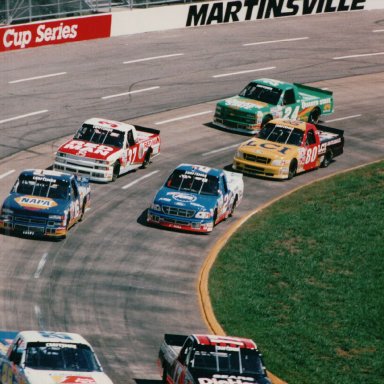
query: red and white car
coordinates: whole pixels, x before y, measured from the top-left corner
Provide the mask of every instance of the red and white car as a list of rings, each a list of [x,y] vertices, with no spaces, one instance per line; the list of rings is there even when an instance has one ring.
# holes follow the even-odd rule
[[[99,118],[92,118],[85,121],[72,139],[60,146],[56,154],[53,168],[57,170],[89,176],[90,180],[102,182],[115,181],[119,175],[141,167],[144,168],[150,163],[151,159],[160,153],[160,131],[152,128],[148,128],[121,122]]]

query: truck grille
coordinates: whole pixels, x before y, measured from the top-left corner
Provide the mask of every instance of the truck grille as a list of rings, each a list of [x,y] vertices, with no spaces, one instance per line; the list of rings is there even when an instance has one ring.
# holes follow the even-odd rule
[[[194,217],[195,213],[195,211],[193,210],[189,210],[181,208],[169,206],[163,206],[162,209],[165,214],[175,216],[181,217],[190,218]]]
[[[271,160],[271,159],[265,157],[248,154],[244,153],[244,159],[250,161],[252,161],[258,163],[265,164],[269,164]]]

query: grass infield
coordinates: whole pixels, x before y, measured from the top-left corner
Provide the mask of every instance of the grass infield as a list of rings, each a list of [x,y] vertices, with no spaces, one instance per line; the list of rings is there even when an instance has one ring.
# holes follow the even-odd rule
[[[379,162],[311,185],[288,196],[261,211],[250,219],[234,234],[218,256],[209,276],[209,289],[212,305],[217,319],[227,334],[251,337],[257,342],[263,353],[268,370],[290,383],[311,384],[383,383],[384,367],[384,162]]]

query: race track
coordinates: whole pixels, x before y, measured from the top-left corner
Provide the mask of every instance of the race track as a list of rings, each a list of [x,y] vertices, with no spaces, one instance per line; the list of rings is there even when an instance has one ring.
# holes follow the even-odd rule
[[[112,184],[93,184],[91,208],[87,213],[84,222],[74,227],[65,241],[52,242],[0,235],[0,329],[46,329],[80,332],[93,344],[105,369],[115,383],[140,383],[160,379],[156,365],[158,348],[165,332],[178,333],[207,332],[207,327],[199,311],[196,284],[199,270],[209,249],[237,218],[274,197],[318,178],[383,157],[384,138],[382,101],[384,97],[384,56],[382,52],[384,37],[384,11],[371,11],[363,13],[335,14],[234,24],[146,34],[5,53],[1,54],[0,167],[0,200],[4,199],[21,169],[47,167],[51,164],[55,150],[87,117],[96,116],[132,122],[161,129],[162,153],[148,168],[125,175]],[[211,235],[194,235],[152,228],[145,225],[145,212],[156,190],[174,167],[182,162],[198,163],[214,167],[230,166],[236,145],[247,138],[210,127],[216,99],[237,93],[249,80],[258,77],[267,77],[310,84],[334,91],[336,111],[324,124],[345,130],[345,153],[327,168],[301,175],[288,182],[279,182],[245,177],[245,198],[233,218],[219,225]]]

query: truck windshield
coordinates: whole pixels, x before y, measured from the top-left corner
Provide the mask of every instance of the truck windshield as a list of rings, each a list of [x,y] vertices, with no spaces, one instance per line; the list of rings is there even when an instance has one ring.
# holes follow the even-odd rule
[[[179,170],[175,170],[168,179],[166,183],[167,187],[181,191],[185,191],[208,195],[217,195],[219,188],[219,181],[217,177],[208,175],[203,173],[192,171]]]
[[[242,348],[223,347],[215,346],[201,346],[202,349],[196,350],[190,361],[190,367],[191,369],[211,371],[238,374],[264,375],[264,367],[258,351]]]
[[[82,140],[96,144],[110,145],[115,147],[122,148],[124,143],[124,132],[122,131],[100,127],[89,124],[84,124],[77,132],[73,138]]]
[[[280,99],[282,92],[280,89],[259,84],[251,82],[240,92],[240,96],[263,102],[269,104],[273,105],[277,105]]]
[[[100,372],[101,368],[92,350],[87,345],[81,344],[62,343],[38,342],[29,342],[26,351],[25,366],[29,368],[43,370],[61,370],[66,371],[89,372],[96,371]]]
[[[69,184],[68,180],[62,180],[42,175],[43,176],[33,175],[21,175],[14,185],[13,191],[17,193],[24,194],[41,197],[47,197],[55,199],[64,199],[68,196],[69,190]]]
[[[269,123],[264,126],[259,133],[258,138],[274,142],[293,145],[297,146],[301,146],[304,134],[303,131],[296,128],[281,126]]]

